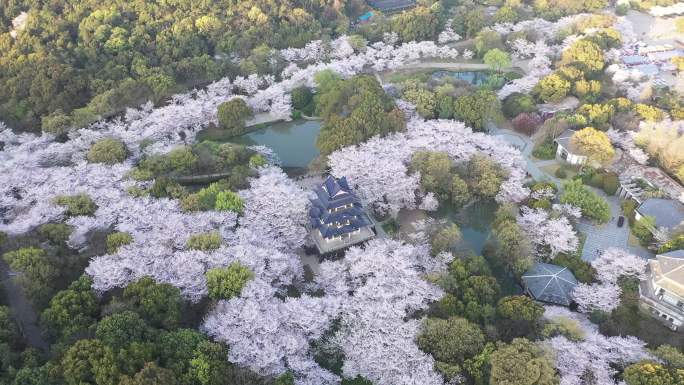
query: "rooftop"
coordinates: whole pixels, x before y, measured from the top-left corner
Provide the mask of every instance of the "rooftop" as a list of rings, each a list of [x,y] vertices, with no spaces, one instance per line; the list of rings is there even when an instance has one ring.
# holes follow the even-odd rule
[[[684,250],[676,250],[666,253],[657,255],[655,259],[649,260],[649,266],[653,283],[663,288],[668,292],[678,296],[684,299]]]
[[[663,191],[668,196],[672,199],[680,199],[680,197],[684,196],[684,188],[676,181],[659,168],[637,164],[633,164],[620,173],[620,179],[626,181],[629,179],[639,178],[643,179],[651,184],[656,188]]]
[[[572,143],[572,137],[577,131],[571,129],[567,129],[561,133],[555,140],[556,143],[566,149],[570,153],[583,155]]]
[[[571,302],[571,298],[570,294],[573,289],[578,283],[571,271],[565,267],[543,263],[537,263],[527,272],[522,276],[522,280],[528,292],[534,299],[545,302],[569,306]]]
[[[373,7],[378,9],[382,11],[390,11],[399,10],[415,6],[417,1],[413,0],[370,0],[368,3]]]
[[[640,214],[646,216],[651,216],[655,218],[655,223],[656,227],[664,227],[670,229],[677,227],[684,221],[684,205],[678,201],[670,199],[654,198],[649,198],[644,201],[637,209]]]

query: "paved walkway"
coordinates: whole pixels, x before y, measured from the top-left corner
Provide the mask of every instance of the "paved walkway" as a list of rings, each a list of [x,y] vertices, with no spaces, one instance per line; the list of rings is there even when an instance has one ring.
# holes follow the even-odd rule
[[[493,124],[489,124],[489,131],[491,135],[500,137],[513,146],[520,150],[522,154],[525,158],[527,163],[527,172],[531,175],[534,180],[539,181],[547,180],[553,182],[559,189],[563,186],[561,180],[552,175],[545,173],[540,167],[556,162],[555,160],[547,161],[536,161],[533,159],[531,154],[534,147],[534,143],[529,136],[521,134],[509,129],[500,128]]]
[[[615,196],[607,196],[603,191],[587,186],[587,187],[601,196],[607,201],[610,207],[612,220],[604,224],[595,224],[591,221],[585,218],[581,219],[578,225],[578,229],[586,235],[586,238],[582,252],[582,259],[589,261],[596,259],[601,252],[610,247],[615,247],[627,250],[634,254],[647,258],[652,258],[652,253],[640,246],[633,246],[629,245],[629,225],[626,220],[622,227],[617,227],[617,221],[622,212],[619,198]]]

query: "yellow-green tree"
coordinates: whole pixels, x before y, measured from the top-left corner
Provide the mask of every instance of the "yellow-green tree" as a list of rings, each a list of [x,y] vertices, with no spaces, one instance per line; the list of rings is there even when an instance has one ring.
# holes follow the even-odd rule
[[[592,127],[587,127],[573,134],[571,140],[571,144],[586,156],[590,162],[602,164],[608,163],[615,156],[615,151],[607,135],[603,132],[599,131]]]
[[[595,72],[602,70],[605,64],[602,49],[595,43],[586,39],[582,39],[575,42],[562,53],[561,60],[562,64],[571,64],[578,65],[584,68],[588,71]]]

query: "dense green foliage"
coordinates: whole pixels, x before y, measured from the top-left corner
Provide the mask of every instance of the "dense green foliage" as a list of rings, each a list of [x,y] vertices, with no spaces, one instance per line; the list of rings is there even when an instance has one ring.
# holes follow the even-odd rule
[[[430,239],[431,251],[432,255],[436,255],[442,252],[448,251],[452,247],[461,239],[461,234],[460,229],[457,224],[453,223],[448,225],[443,226],[431,234]]]
[[[238,213],[242,213],[244,208],[244,201],[235,193],[231,191],[219,191],[216,196],[216,201],[214,205],[214,208],[219,211],[232,211]]]
[[[66,195],[59,196],[55,198],[54,203],[60,206],[65,206],[65,215],[70,217],[77,216],[92,216],[98,208],[92,199],[86,193],[80,193],[80,194],[68,196]]]
[[[122,246],[132,243],[133,239],[130,233],[124,232],[114,232],[107,235],[106,242],[106,248],[108,253],[114,253]]]
[[[86,156],[89,162],[96,163],[102,163],[110,165],[124,161],[127,155],[127,151],[125,145],[119,140],[112,138],[105,138],[94,143],[89,150]]]
[[[328,154],[342,147],[359,143],[375,135],[384,135],[392,132],[405,130],[404,114],[395,105],[393,99],[386,95],[380,84],[375,77],[367,75],[358,75],[346,80],[341,79],[328,71],[324,71],[316,75],[315,79],[318,86],[318,92],[315,97],[317,114],[325,120],[315,144],[323,154]]]
[[[499,118],[501,109],[501,103],[493,91],[485,90],[479,90],[473,93],[456,98],[454,108],[454,118],[463,121],[467,126],[471,127],[475,131],[486,131],[486,124],[491,120],[495,120]]]
[[[42,304],[49,300],[51,293],[51,289],[48,285],[57,277],[57,272],[52,263],[48,258],[47,253],[43,249],[32,247],[28,247],[12,251],[3,254],[3,258],[12,270],[19,273],[14,279],[24,288],[28,297],[36,304]]]
[[[243,134],[245,130],[245,119],[252,116],[252,111],[242,98],[236,98],[223,103],[218,106],[217,116],[220,126],[232,136],[235,136]]]
[[[213,299],[229,299],[240,294],[241,290],[247,282],[253,278],[254,274],[245,266],[237,262],[233,262],[228,267],[222,268],[215,268],[210,270],[206,273],[208,292],[208,296]]]
[[[207,251],[214,250],[220,247],[221,242],[221,238],[220,234],[216,230],[211,232],[203,233],[192,235],[188,238],[186,245],[187,248],[193,250],[198,250]]]
[[[496,351],[492,353],[490,358],[491,370],[490,385],[526,384],[529,385],[556,385],[558,381],[552,358],[547,356],[542,348],[534,343],[522,338],[518,338],[513,340],[510,344],[499,344]]]
[[[537,108],[534,100],[531,96],[524,94],[515,92],[505,98],[502,105],[502,110],[505,116],[509,118],[513,118],[524,112],[536,112]]]
[[[38,234],[42,237],[46,238],[50,242],[55,245],[60,245],[67,241],[69,237],[73,231],[73,227],[69,225],[62,223],[47,223],[38,227]]]
[[[91,288],[91,280],[82,276],[66,289],[57,293],[41,316],[53,354],[25,359],[13,352],[11,365],[24,366],[20,371],[2,372],[2,380],[9,379],[7,384],[64,385],[239,385],[263,385],[271,382],[243,369],[236,368],[226,361],[227,346],[209,341],[207,337],[195,330],[200,319],[186,316],[195,312],[184,311],[189,305],[181,297],[179,289],[168,284],[158,284],[150,278],[143,278],[106,299],[97,296]],[[13,344],[13,349],[24,349],[14,342],[13,329],[0,306],[0,325],[5,333],[0,333],[0,347],[4,343]],[[28,358],[29,349],[21,356]]]
[[[606,200],[583,185],[581,180],[574,180],[565,184],[563,192],[560,197],[560,202],[571,204],[581,209],[584,216],[598,221],[604,223],[609,221],[611,210]]]
[[[449,266],[448,274],[439,278],[438,283],[448,293],[435,304],[431,310],[433,316],[446,319],[455,316],[463,317],[472,322],[483,325],[493,323],[495,316],[495,307],[500,295],[500,287],[495,277],[493,277],[487,261],[482,257],[470,257],[464,260],[458,259],[454,260]]]
[[[501,339],[505,341],[509,341],[514,338],[521,337],[534,338],[539,332],[542,322],[541,318],[544,312],[544,308],[529,297],[525,296],[509,296],[501,299],[498,303],[496,308],[497,318],[497,328],[500,332]]]
[[[561,254],[553,259],[553,263],[557,265],[567,267],[573,274],[578,281],[584,283],[591,283],[595,281],[596,271],[594,267],[589,262],[585,261],[578,255],[573,255]]]
[[[57,132],[73,127],[81,127],[99,117],[107,117],[150,99],[158,101],[174,92],[206,83],[224,76],[245,75],[252,73],[276,73],[283,65],[278,61],[272,61],[273,49],[300,46],[325,34],[344,32],[348,26],[347,9],[328,1],[315,3],[293,0],[236,2],[226,1],[200,3],[184,1],[174,3],[109,0],[88,0],[73,4],[62,0],[48,3],[39,3],[20,0],[3,5],[0,15],[0,66],[4,69],[0,75],[0,113],[10,124],[21,127],[39,127],[43,117],[43,129]],[[29,11],[25,28],[17,33],[17,39],[11,38],[6,28],[21,11]],[[405,27],[406,38],[411,37],[412,31],[422,38],[436,28],[436,21],[425,31],[421,20]],[[225,59],[235,54],[241,58],[237,63]]]
[[[515,276],[520,276],[532,266],[533,262],[532,257],[532,247],[529,240],[520,226],[516,223],[517,207],[508,205],[502,205],[497,211],[495,220],[492,226],[492,234],[484,254],[492,263],[511,271]]]
[[[429,318],[424,321],[423,329],[417,338],[417,344],[422,350],[432,354],[434,358],[438,361],[451,364],[457,364],[462,363],[465,359],[473,357],[477,354],[484,348],[485,340],[483,333],[478,326],[463,318],[456,317],[452,317],[447,319]]]

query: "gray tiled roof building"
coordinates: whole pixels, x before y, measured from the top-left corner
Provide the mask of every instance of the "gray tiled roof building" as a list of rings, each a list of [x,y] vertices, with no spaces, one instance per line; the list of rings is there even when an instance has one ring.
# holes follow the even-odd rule
[[[527,292],[533,299],[544,302],[562,305],[569,306],[571,302],[571,292],[578,282],[570,270],[565,267],[544,263],[536,263],[531,269],[522,276],[522,281]]]

